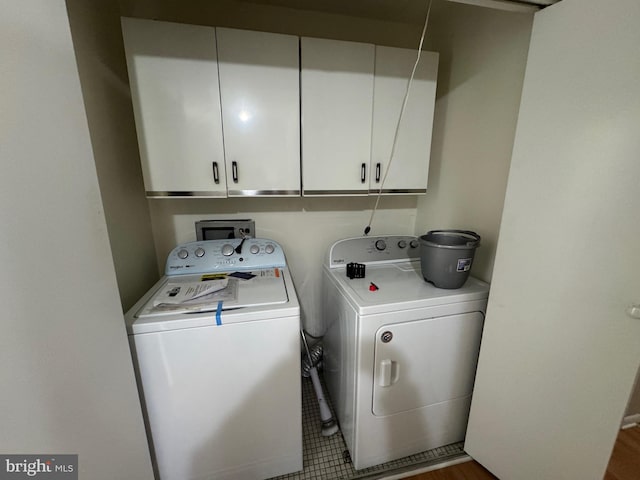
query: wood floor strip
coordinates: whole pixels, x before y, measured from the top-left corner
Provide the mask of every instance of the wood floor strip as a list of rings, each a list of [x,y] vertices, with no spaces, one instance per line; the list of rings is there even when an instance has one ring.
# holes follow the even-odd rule
[[[631,480],[640,478],[640,425],[620,431],[605,475],[604,480]]]
[[[470,461],[441,469],[423,473],[415,476],[409,477],[404,480],[494,480],[497,478],[475,461]]]
[[[640,425],[620,431],[605,476],[603,480],[640,480]],[[405,480],[494,480],[498,479],[474,460],[442,469],[424,473],[406,478]]]

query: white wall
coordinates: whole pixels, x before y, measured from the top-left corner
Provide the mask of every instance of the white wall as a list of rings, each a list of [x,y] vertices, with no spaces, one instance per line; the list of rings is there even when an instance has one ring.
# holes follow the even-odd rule
[[[427,48],[441,52],[428,193],[419,199],[415,234],[420,235],[431,229],[458,228],[474,230],[482,236],[482,245],[476,252],[472,274],[489,282],[491,278],[521,94],[533,15],[506,12],[447,2],[437,3]]]
[[[2,307],[0,345],[0,451],[4,454],[79,454],[79,478],[99,480],[116,479],[153,479],[152,469],[116,283],[67,16],[63,0],[1,0],[0,5],[0,160],[3,169],[0,175],[0,303]]]

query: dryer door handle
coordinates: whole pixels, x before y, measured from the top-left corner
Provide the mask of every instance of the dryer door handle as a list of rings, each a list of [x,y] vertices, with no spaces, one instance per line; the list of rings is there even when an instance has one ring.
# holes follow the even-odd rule
[[[388,359],[384,359],[379,363],[379,367],[378,382],[381,387],[386,387],[390,386],[398,381],[399,377],[399,363],[395,361]]]

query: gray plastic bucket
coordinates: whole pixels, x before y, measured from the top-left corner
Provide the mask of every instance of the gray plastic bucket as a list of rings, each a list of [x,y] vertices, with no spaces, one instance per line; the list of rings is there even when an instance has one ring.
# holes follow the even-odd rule
[[[474,232],[463,230],[433,230],[420,237],[421,250],[420,254],[422,275],[427,282],[433,283],[436,287],[446,289],[454,289],[462,287],[468,277],[473,261],[475,250],[480,245],[480,236]]]

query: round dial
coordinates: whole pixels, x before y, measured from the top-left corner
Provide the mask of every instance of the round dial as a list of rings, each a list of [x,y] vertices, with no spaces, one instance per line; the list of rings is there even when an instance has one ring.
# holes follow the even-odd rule
[[[275,249],[274,245],[270,244],[267,244],[265,248],[265,252],[268,254],[272,254],[275,250]]]
[[[387,246],[385,241],[383,240],[378,240],[375,242],[375,246],[377,250],[381,251],[385,250]]]
[[[199,247],[194,252],[196,256],[197,257],[199,258],[204,256],[205,255],[205,251],[203,248]]]
[[[255,254],[259,253],[260,248],[258,247],[260,246],[253,244],[250,248],[250,253]]]
[[[233,246],[229,244],[225,244],[222,248],[222,254],[225,256],[230,256],[232,255],[234,251],[234,247]]]
[[[406,248],[407,246],[407,244],[405,240],[400,240],[398,243],[398,247],[402,249]]]
[[[418,240],[414,240],[416,239],[410,241],[410,247],[412,248],[416,248],[420,245],[419,244]]]
[[[186,259],[188,256],[188,251],[184,249],[180,249],[177,254],[180,259]]]

